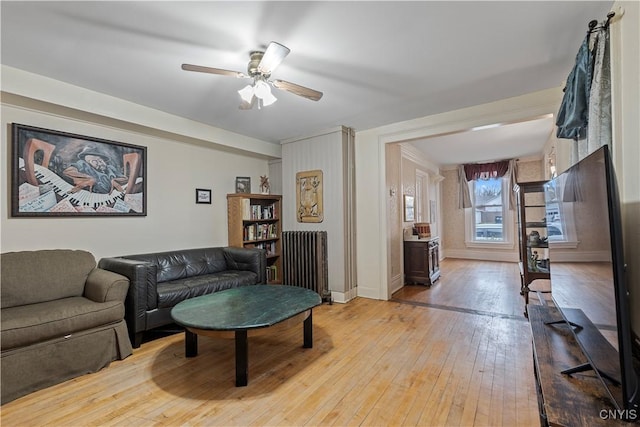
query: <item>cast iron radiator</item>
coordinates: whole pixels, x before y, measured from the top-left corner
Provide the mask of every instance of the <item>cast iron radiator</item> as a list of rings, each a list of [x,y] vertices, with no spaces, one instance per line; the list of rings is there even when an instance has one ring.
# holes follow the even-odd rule
[[[286,231],[282,232],[283,244],[283,285],[297,286],[313,290],[319,294],[323,300],[331,302],[331,295],[328,286],[327,243],[327,231]]]

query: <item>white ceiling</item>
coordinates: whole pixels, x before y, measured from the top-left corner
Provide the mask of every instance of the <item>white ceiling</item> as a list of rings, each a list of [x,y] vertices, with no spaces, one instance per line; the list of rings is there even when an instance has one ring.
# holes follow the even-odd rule
[[[496,161],[516,158],[541,157],[542,150],[551,133],[554,132],[554,119],[552,115],[517,123],[495,124],[485,127],[440,136],[436,136],[415,141],[410,144],[429,156],[430,160],[442,166],[466,163]]]
[[[473,1],[351,2],[331,1],[258,2],[78,1],[17,2],[2,0],[1,5],[1,63],[272,143],[343,125],[362,130],[560,86],[567,77],[591,19],[604,19],[613,1],[493,2]],[[415,143],[437,163],[445,164],[538,154],[550,131],[552,118],[529,123],[464,134],[450,135]],[[273,40],[288,46],[292,52],[271,76],[325,92],[319,103],[274,89],[278,102],[260,110],[240,111],[238,91],[248,82],[230,77],[181,71],[182,62],[246,72],[249,52],[264,46]],[[462,161],[460,153],[469,155]]]

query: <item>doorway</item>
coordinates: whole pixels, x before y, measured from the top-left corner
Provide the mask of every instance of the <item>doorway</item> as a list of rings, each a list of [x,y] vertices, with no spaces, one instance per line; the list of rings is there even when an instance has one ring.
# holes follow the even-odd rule
[[[380,233],[385,236],[383,252],[386,262],[381,273],[380,294],[383,299],[391,299],[398,286],[397,270],[399,251],[393,246],[398,244],[397,239],[389,238],[397,234],[390,221],[397,213],[397,207],[389,197],[390,189],[399,188],[399,184],[387,175],[389,161],[397,161],[397,157],[392,155],[387,159],[388,145],[411,143],[423,139],[461,133],[489,125],[523,122],[555,113],[559,105],[561,92],[554,89],[523,96],[425,118],[406,124],[406,130],[386,135],[381,128],[377,137],[380,155],[384,160],[382,164],[385,172],[381,174],[384,179],[379,201],[382,207],[381,212],[384,216],[380,224]],[[443,225],[441,236],[441,258],[447,258],[447,227]],[[417,122],[422,122],[423,126],[417,126]],[[440,211],[438,216],[443,217]]]

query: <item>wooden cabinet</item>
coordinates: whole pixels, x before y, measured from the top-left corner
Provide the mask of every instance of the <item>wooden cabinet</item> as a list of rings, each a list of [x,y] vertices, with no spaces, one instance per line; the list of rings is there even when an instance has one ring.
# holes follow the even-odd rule
[[[404,265],[405,283],[420,283],[429,286],[435,282],[440,277],[439,258],[439,238],[435,237],[433,238],[404,241]]]
[[[521,293],[525,298],[525,308],[529,301],[529,286],[534,280],[550,278],[549,269],[549,259],[546,220],[546,211],[544,195],[544,186],[547,181],[519,182],[514,188],[517,202],[519,249],[519,262],[521,282]]]
[[[281,202],[282,196],[274,195],[236,193],[227,195],[228,211],[228,246],[251,248],[261,248],[267,250],[267,270],[266,275],[268,283],[282,283],[282,241]]]

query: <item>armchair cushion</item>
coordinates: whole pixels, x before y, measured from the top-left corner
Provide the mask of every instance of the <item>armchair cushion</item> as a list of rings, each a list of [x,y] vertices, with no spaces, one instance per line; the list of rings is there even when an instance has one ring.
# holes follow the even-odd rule
[[[71,297],[52,301],[9,308],[2,310],[2,321],[1,342],[2,350],[25,346],[56,338],[68,337],[77,332],[118,322],[124,318],[124,308],[121,300],[102,303],[97,303],[83,297]]]
[[[159,295],[158,308],[171,308],[180,302],[186,299],[208,294],[215,292],[240,286],[251,285],[256,284],[257,276],[255,273],[248,271],[231,271],[190,277],[183,279],[162,283],[158,283]]]
[[[1,303],[2,308],[24,305],[83,295],[86,281],[89,274],[97,265],[92,254],[86,251],[70,250],[42,250],[29,252],[11,252],[2,254],[2,270]],[[73,258],[73,262],[68,261]]]

